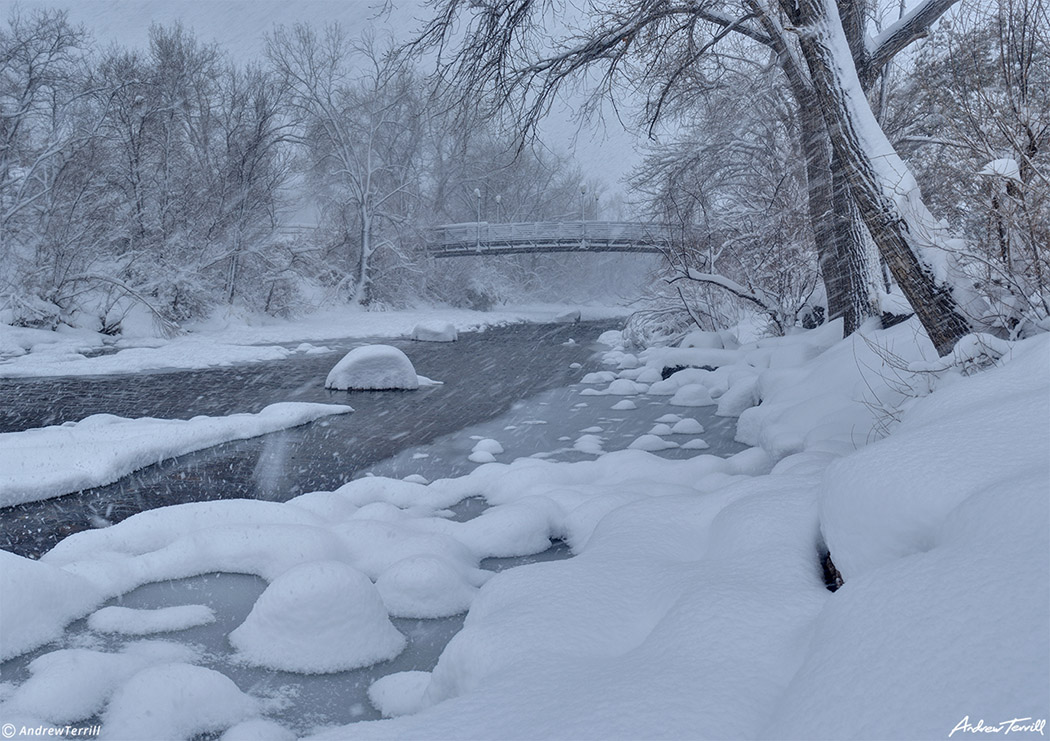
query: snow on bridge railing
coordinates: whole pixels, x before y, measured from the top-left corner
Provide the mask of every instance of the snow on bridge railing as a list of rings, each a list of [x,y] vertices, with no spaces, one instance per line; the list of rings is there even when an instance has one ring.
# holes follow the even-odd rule
[[[430,229],[427,236],[427,248],[431,255],[438,257],[478,254],[504,254],[567,251],[586,251],[663,252],[670,244],[672,231],[664,224],[629,222],[575,221],[567,222],[494,223],[476,222],[443,225]]]

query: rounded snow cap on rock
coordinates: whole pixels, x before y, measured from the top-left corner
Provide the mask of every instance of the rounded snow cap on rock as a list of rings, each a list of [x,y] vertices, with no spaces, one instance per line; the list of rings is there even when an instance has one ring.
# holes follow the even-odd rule
[[[455,326],[449,322],[433,320],[422,322],[416,325],[412,333],[412,339],[418,341],[445,342],[452,342],[458,340],[458,334]]]
[[[379,344],[362,346],[352,350],[338,362],[329,373],[325,384],[326,388],[338,390],[391,390],[396,389],[413,390],[419,388],[419,379],[411,362],[404,352],[392,346]]]
[[[478,589],[469,583],[462,570],[445,559],[435,556],[411,556],[396,563],[380,575],[376,582],[376,587],[389,611],[398,617],[415,618],[439,618],[467,612]]]
[[[394,658],[403,650],[407,639],[391,624],[380,594],[367,576],[343,563],[335,561],[316,561],[292,568],[273,581],[259,598],[244,622],[229,635],[230,642],[248,663],[273,669],[307,673],[328,673],[363,667]]]

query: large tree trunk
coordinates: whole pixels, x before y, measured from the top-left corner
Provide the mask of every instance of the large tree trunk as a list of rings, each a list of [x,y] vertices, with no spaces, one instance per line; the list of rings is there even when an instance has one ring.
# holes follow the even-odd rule
[[[828,300],[829,318],[844,317],[844,334],[847,336],[856,330],[864,320],[879,314],[879,281],[880,267],[877,253],[874,249],[851,191],[845,169],[837,157],[833,157],[831,167],[834,210],[834,246],[835,258],[842,276],[842,284],[834,294],[829,291]]]
[[[870,259],[869,241],[860,220],[856,206],[852,203],[841,166],[833,157],[827,129],[819,102],[804,70],[799,66],[779,35],[777,26],[766,19],[762,25],[769,35],[771,46],[778,55],[789,86],[799,108],[801,146],[806,160],[808,208],[821,276],[825,286],[829,319],[844,318],[844,336],[852,334],[865,319],[878,314],[879,265],[877,257]],[[862,26],[864,8],[860,0],[856,0],[854,23]]]
[[[860,214],[880,252],[940,354],[948,353],[958,339],[971,331],[962,314],[947,275],[945,254],[937,255],[933,251],[946,249],[948,239],[926,208],[912,175],[885,137],[865,98],[834,1],[828,0],[781,0],[788,14],[797,18],[801,46],[831,139],[834,153],[841,163]]]
[[[850,190],[847,175],[838,157],[833,155],[831,165],[835,218],[835,249],[838,260],[843,264],[848,283],[835,297],[840,300],[834,307],[829,294],[829,318],[844,317],[844,332],[847,336],[857,329],[864,320],[879,314],[879,279],[880,267],[877,254],[872,254],[870,239]],[[869,4],[868,0],[836,0],[843,29],[854,64],[859,67],[866,58],[865,40]]]

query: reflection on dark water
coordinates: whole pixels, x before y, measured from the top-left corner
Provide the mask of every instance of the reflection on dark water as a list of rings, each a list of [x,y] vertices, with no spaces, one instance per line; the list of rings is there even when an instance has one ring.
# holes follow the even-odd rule
[[[148,373],[116,377],[74,377],[0,381],[0,433],[79,420],[97,412],[129,417],[183,418],[257,411],[277,401],[350,403],[357,411],[245,441],[233,442],[146,467],[110,485],[62,497],[0,510],[0,548],[36,558],[70,533],[119,521],[140,511],[177,503],[247,497],[284,501],[304,492],[337,488],[363,469],[403,450],[500,414],[516,400],[545,389],[568,385],[578,379],[580,371],[569,369],[570,362],[587,363],[594,349],[585,342],[616,323],[604,322],[579,325],[520,325],[461,335],[458,343],[389,342],[406,351],[420,374],[442,381],[445,385],[412,392],[334,392],[322,388],[326,374],[343,353],[362,342],[347,342],[333,352],[233,368],[171,373]]]

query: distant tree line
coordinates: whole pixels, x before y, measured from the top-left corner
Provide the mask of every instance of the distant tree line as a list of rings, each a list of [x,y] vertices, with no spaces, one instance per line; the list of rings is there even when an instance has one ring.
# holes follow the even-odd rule
[[[0,321],[44,328],[67,322],[115,333],[129,311],[147,312],[167,331],[227,304],[278,315],[325,301],[355,302],[378,309],[426,297],[483,308],[499,300],[578,283],[583,263],[562,258],[525,257],[436,262],[425,257],[423,231],[431,224],[475,220],[577,218],[583,176],[568,160],[532,147],[519,152],[494,119],[474,117],[441,102],[432,84],[414,66],[369,37],[354,38],[337,26],[276,28],[267,41],[266,60],[237,65],[219,46],[203,43],[181,25],[151,28],[148,49],[100,48],[58,10],[15,12],[0,29]]]

